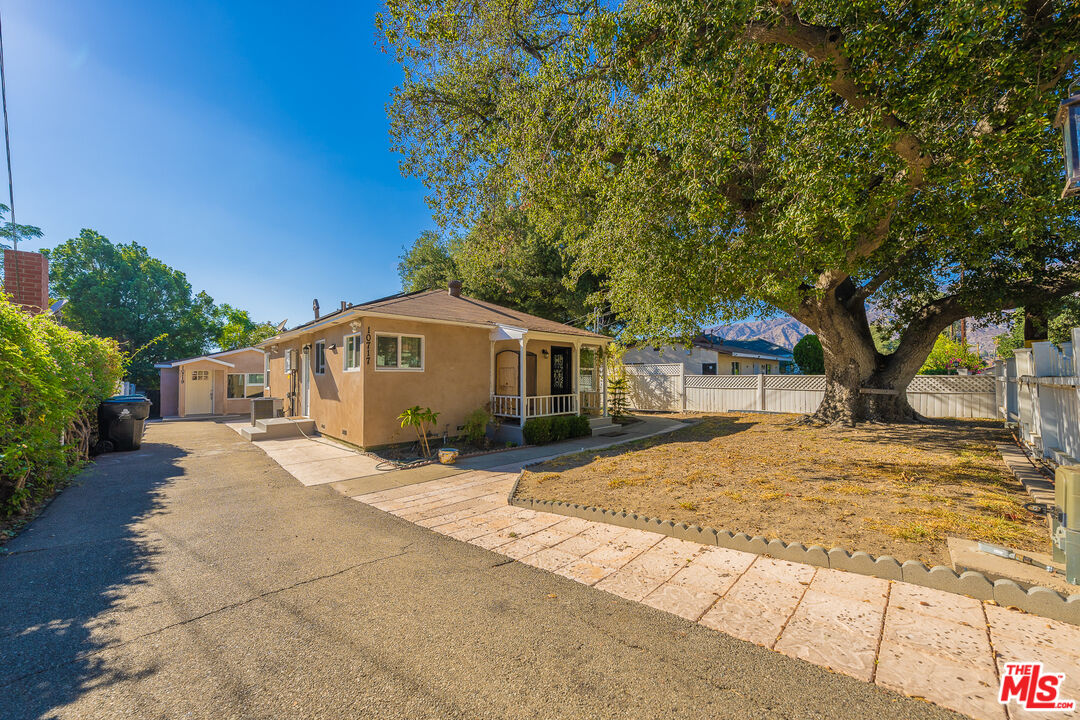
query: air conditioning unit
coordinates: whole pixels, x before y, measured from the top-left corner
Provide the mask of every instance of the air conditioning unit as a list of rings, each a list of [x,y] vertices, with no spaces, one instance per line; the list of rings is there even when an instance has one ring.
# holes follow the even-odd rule
[[[284,359],[285,361],[285,373],[288,374],[296,371],[297,361],[297,353],[296,349],[289,349],[285,351]]]

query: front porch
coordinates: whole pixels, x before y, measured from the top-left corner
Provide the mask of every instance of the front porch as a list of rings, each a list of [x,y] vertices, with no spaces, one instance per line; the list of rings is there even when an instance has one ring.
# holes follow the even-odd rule
[[[602,359],[604,344],[570,336],[518,331],[503,327],[493,334],[491,344],[491,413],[496,419],[496,429],[505,428],[506,432],[496,432],[497,438],[520,442],[521,428],[528,419],[548,416],[585,414],[600,417],[607,416],[605,364]]]

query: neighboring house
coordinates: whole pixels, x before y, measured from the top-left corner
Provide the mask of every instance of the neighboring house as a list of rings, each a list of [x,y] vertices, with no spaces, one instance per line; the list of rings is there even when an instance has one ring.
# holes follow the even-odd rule
[[[251,411],[250,398],[264,395],[265,382],[265,353],[260,349],[250,347],[155,364],[160,372],[161,417],[184,417],[198,415],[245,414]]]
[[[611,341],[608,337],[461,295],[459,282],[451,282],[449,289],[405,293],[358,305],[349,305],[259,343],[268,353],[269,395],[283,398],[286,416],[312,418],[319,432],[367,448],[411,441],[413,430],[400,428],[399,413],[412,406],[429,407],[440,415],[434,431],[440,435],[457,436],[469,412],[485,408],[496,417],[497,439],[521,441],[521,424],[530,417],[596,411],[604,407],[594,357]]]
[[[683,364],[685,374],[718,375],[777,374],[794,372],[794,363],[791,351],[763,340],[727,340],[711,335],[699,335],[689,348],[676,346],[637,346],[629,348],[623,356],[623,364]]]

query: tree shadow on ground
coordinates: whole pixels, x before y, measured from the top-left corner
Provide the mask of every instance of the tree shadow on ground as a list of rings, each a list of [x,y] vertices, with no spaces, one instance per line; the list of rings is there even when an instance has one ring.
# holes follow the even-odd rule
[[[54,718],[56,709],[72,702],[88,690],[153,672],[150,668],[133,675],[108,667],[100,653],[110,644],[106,637],[122,598],[132,586],[146,583],[159,549],[135,525],[162,510],[162,488],[184,474],[176,461],[187,453],[171,444],[145,443],[139,451],[112,453],[101,457],[79,475],[23,533],[8,544],[0,563],[0,718]]]

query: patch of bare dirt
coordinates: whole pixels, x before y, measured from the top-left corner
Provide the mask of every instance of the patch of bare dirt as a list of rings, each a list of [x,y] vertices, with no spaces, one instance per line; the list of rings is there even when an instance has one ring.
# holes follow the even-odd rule
[[[585,504],[784,540],[891,555],[902,561],[915,558],[931,564],[949,564],[946,535],[1002,544],[1018,549],[1049,552],[1049,534],[1044,521],[1021,507],[1029,498],[1001,460],[994,444],[1012,441],[1004,429],[988,421],[946,421],[923,425],[861,425],[855,428],[815,427],[799,423],[800,415],[729,414],[704,416],[699,425],[629,445],[563,457],[530,469],[519,484],[518,496]]]

